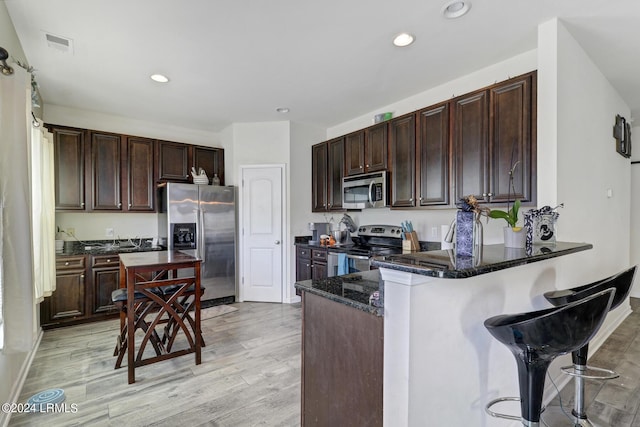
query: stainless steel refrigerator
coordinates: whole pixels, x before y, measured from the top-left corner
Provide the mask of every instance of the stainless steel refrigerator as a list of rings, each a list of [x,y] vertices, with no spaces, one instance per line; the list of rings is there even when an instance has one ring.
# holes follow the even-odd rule
[[[204,289],[202,300],[208,300],[236,296],[236,206],[236,187],[172,183],[167,183],[158,187],[159,214],[158,219],[159,230],[158,235],[160,244],[170,249],[182,250],[201,258],[201,284]]]

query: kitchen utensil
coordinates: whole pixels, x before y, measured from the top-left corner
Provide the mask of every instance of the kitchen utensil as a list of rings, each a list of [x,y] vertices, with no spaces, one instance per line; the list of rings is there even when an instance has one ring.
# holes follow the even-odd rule
[[[332,231],[332,234],[336,242],[336,244],[344,244],[347,238],[349,231],[345,229],[346,230],[336,230]]]

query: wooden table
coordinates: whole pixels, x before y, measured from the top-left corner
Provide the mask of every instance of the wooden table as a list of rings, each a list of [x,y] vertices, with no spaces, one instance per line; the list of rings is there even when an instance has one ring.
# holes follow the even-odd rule
[[[127,324],[128,384],[135,383],[135,367],[141,366],[190,353],[195,353],[195,365],[201,364],[201,339],[200,307],[201,287],[200,282],[201,260],[185,253],[171,250],[172,251],[160,251],[120,254],[120,288],[127,288],[127,306],[126,315],[121,312],[121,327]],[[149,338],[150,331],[158,325],[165,314],[183,330],[189,344],[189,348],[175,351],[164,352],[153,357],[142,358],[144,347]],[[135,351],[135,300],[134,296],[136,291],[141,293],[158,304],[160,310],[151,314],[155,316],[143,341],[138,356]],[[180,312],[175,305],[180,293],[193,285],[195,289],[194,314],[195,319],[192,335],[189,331]],[[166,299],[149,289],[176,285],[182,285],[172,298]],[[177,272],[182,269],[193,269],[193,274],[186,277],[177,277]]]

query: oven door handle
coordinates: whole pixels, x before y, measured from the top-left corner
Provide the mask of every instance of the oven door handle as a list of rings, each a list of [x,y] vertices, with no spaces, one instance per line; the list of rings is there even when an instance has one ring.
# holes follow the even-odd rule
[[[348,254],[345,256],[349,259],[365,260],[369,260],[370,258],[369,256],[353,255]]]

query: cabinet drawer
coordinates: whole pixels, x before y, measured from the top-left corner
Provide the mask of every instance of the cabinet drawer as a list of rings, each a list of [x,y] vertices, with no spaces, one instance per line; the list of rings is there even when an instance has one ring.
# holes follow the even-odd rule
[[[304,258],[309,259],[311,256],[311,249],[310,249],[307,247],[296,246],[296,254],[298,258]]]
[[[95,268],[114,267],[119,267],[119,257],[117,254],[110,255],[92,256],[92,267]]]
[[[85,256],[69,256],[67,257],[56,257],[56,271],[72,270],[79,269],[85,269]]]
[[[312,249],[312,259],[315,261],[327,261],[327,251],[323,249]]]

